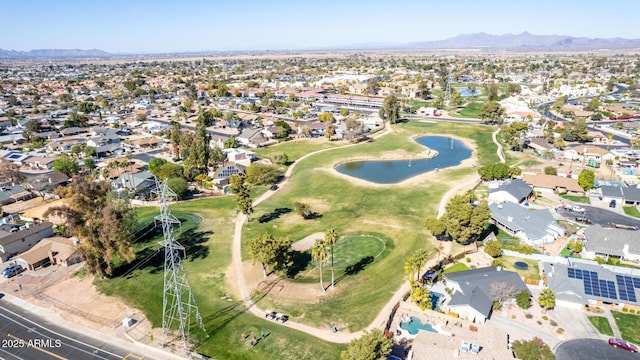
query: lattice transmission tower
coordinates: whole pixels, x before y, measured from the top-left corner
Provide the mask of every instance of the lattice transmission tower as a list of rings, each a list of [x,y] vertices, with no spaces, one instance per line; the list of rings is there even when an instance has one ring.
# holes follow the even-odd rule
[[[168,188],[166,181],[162,182],[156,179],[156,191],[160,201],[160,215],[156,216],[154,220],[158,220],[162,223],[163,235],[163,245],[165,249],[163,306],[162,335],[163,344],[167,344],[167,339],[172,326],[177,324],[185,352],[189,354],[189,334],[192,323],[206,332],[198,307],[190,286],[181,260],[185,255],[185,248],[173,238],[173,225],[181,225],[179,220],[171,214],[168,206],[171,199],[177,198],[176,194]]]

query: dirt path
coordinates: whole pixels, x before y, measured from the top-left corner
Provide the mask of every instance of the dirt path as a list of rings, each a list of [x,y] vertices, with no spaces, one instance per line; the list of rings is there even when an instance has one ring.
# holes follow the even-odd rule
[[[500,129],[499,127],[495,132],[492,133],[492,138],[493,142],[497,145],[497,154],[499,158],[501,163],[505,163],[506,161],[503,154],[503,148],[501,144],[497,141],[497,134],[499,133]]]
[[[326,235],[322,232],[317,232],[306,237],[292,244],[291,248],[294,250],[299,251],[305,251],[311,248],[317,239],[322,239]]]

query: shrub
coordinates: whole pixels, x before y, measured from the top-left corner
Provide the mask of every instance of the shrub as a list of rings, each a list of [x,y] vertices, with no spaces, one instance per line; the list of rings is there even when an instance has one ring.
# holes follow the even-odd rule
[[[548,316],[544,315],[541,317],[543,320],[549,320]]]
[[[634,309],[630,309],[629,312],[631,314],[635,314],[636,311]]]
[[[477,327],[473,325],[469,325],[469,330],[473,332],[477,332],[478,330],[478,328]]]
[[[467,264],[468,263],[472,262],[471,261],[471,260],[468,256],[466,259]]]
[[[511,315],[512,319],[516,320],[514,319],[516,319],[516,315],[512,315],[512,317]]]
[[[529,313],[525,314],[525,317],[528,319],[532,319],[533,317],[533,315]]]
[[[559,334],[562,334],[566,331],[562,328],[559,328],[555,331]]]
[[[626,313],[627,312],[630,310],[626,307],[624,307],[623,306],[622,311]]]
[[[554,320],[550,320],[550,325],[554,327],[558,325]]]
[[[535,321],[539,324],[537,325],[542,325],[542,321],[540,320]]]

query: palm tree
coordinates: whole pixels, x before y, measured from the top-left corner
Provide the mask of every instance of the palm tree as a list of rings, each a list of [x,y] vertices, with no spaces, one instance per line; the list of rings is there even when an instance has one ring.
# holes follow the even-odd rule
[[[323,263],[327,258],[329,254],[329,247],[324,239],[317,239],[312,249],[312,259],[317,260],[319,265],[320,275],[320,285],[324,293],[326,290],[323,284]]]
[[[420,271],[429,258],[429,255],[426,250],[422,249],[418,249],[414,254],[416,270],[417,270],[417,276],[416,280],[420,280]]]
[[[553,308],[555,305],[555,295],[551,289],[550,288],[546,288],[541,291],[538,301],[539,305],[543,307],[543,312],[546,313],[549,308]]]
[[[338,239],[338,235],[335,229],[330,229],[325,233],[325,237],[324,239],[325,243],[326,243],[330,245],[331,262],[331,271],[332,275],[331,282],[331,286],[333,287],[335,286],[334,273],[334,245],[337,241]]]

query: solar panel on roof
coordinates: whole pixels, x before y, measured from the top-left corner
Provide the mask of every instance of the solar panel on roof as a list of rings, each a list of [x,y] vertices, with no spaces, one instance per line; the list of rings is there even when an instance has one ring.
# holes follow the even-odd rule
[[[634,278],[636,277],[632,278],[633,283],[635,288],[640,288],[640,278]]]
[[[575,278],[576,276],[575,271],[576,270],[572,268],[568,268],[568,277],[571,278]]]

